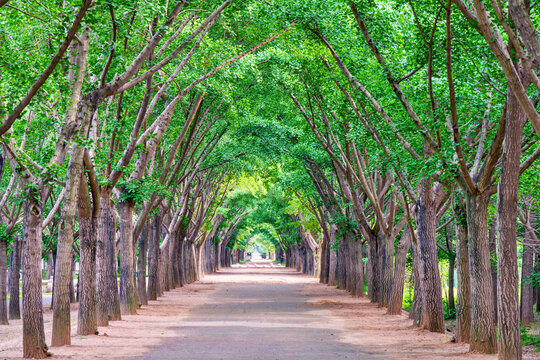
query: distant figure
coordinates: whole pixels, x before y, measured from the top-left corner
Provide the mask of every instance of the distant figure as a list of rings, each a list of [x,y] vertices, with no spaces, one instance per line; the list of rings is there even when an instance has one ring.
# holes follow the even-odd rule
[[[247,252],[245,259],[246,261],[250,261],[252,259],[252,255],[251,252]]]

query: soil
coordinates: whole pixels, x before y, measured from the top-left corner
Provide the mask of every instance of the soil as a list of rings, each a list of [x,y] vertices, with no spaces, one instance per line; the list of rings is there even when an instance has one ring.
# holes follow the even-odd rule
[[[55,359],[188,359],[196,360],[227,359],[245,360],[250,359],[270,360],[281,359],[360,359],[364,360],[381,359],[461,359],[490,360],[498,357],[467,353],[468,345],[451,343],[451,334],[435,334],[413,327],[406,314],[395,316],[385,315],[385,311],[365,299],[353,298],[344,291],[320,284],[314,278],[300,274],[290,269],[280,268],[270,263],[233,267],[205,277],[202,281],[169,292],[159,299],[139,309],[137,315],[126,316],[107,327],[100,327],[98,336],[72,336],[72,345],[50,349]],[[22,322],[10,321],[10,326],[0,326],[0,359],[20,358],[22,351]],[[52,313],[47,308],[44,315],[47,340],[51,337]],[[72,309],[72,334],[76,333],[76,304]],[[526,359],[539,359],[527,354]]]

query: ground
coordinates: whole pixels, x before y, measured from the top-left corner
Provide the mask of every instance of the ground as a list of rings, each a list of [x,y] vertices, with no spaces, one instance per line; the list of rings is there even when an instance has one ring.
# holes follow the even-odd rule
[[[467,353],[467,345],[450,343],[451,335],[431,333],[412,327],[406,315],[390,316],[365,299],[354,299],[344,291],[317,282],[314,278],[269,263],[256,265],[243,265],[206,276],[202,281],[168,292],[161,298],[138,310],[138,315],[124,316],[122,321],[112,322],[110,326],[99,328],[99,336],[72,336],[72,346],[51,349],[54,359],[185,359],[200,360],[227,359],[245,360],[306,359],[360,359],[364,360],[379,359],[472,359],[495,359],[497,357]],[[12,321],[10,326],[0,326],[0,359],[17,358],[21,353],[21,321]],[[44,316],[47,336],[49,341],[53,314],[47,309]],[[72,312],[72,334],[76,333],[76,305]]]

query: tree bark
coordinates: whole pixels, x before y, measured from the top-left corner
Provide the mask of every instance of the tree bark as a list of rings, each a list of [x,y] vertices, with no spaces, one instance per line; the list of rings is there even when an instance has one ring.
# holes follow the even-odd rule
[[[133,280],[134,276],[133,259],[134,255],[133,246],[133,212],[134,204],[132,200],[128,199],[129,200],[119,201],[118,207],[120,219],[120,277],[120,309],[122,315],[129,315],[136,314],[137,304],[135,293],[136,289]]]
[[[498,254],[505,254],[498,257],[498,324],[499,336],[498,340],[499,352],[499,359],[521,359],[522,353],[519,316],[518,278],[516,220],[520,169],[521,148],[523,128],[526,118],[524,113],[512,91],[508,88],[507,103],[507,113],[506,128],[501,161],[501,175],[498,187],[497,212],[497,246]]]
[[[394,274],[394,238],[389,236],[385,236],[381,239],[383,244],[382,257],[382,268],[383,274],[382,279],[381,300],[379,303],[379,307],[387,307],[391,295],[392,289],[392,285]]]
[[[160,226],[161,222],[161,218],[160,215],[156,215],[153,220],[152,224],[151,237],[151,242],[149,252],[149,266],[148,289],[147,293],[148,297],[148,300],[157,300],[159,285],[158,269],[159,253],[159,240],[161,228]]]
[[[405,267],[407,254],[411,246],[411,240],[410,229],[406,228],[399,243],[396,254],[393,280],[392,285],[391,295],[388,302],[387,310],[387,314],[392,315],[398,315],[402,313],[403,296],[405,276]]]
[[[492,215],[492,221],[489,233],[490,252],[491,268],[491,272],[493,291],[493,301],[495,312],[495,324],[498,321],[497,304],[498,293],[497,288],[497,256],[496,245],[497,247],[496,240],[496,215]]]
[[[449,264],[448,285],[448,300],[447,298],[448,305],[448,309],[453,310],[455,310],[454,287],[455,289],[454,283],[455,261],[455,257],[451,254],[449,257]]]
[[[379,260],[379,254],[380,250],[378,249],[379,245],[379,239],[375,236],[371,236],[368,240],[369,250],[368,248],[370,274],[369,279],[369,292],[370,298],[372,303],[376,303],[379,299],[381,290],[381,267],[382,265]]]
[[[110,213],[111,211],[110,207],[111,205],[110,194],[105,191],[101,191],[100,198],[100,210],[97,222],[96,253],[95,265],[96,273],[96,294],[95,298],[96,304],[96,314],[97,326],[108,326],[109,323],[107,294],[108,292],[108,283],[109,263],[107,255],[107,249],[108,245]]]
[[[533,241],[533,238],[530,234],[531,229],[526,229],[525,231],[522,261],[521,284],[520,314],[521,324],[524,325],[534,322],[534,313],[533,309],[534,303],[534,288],[524,282],[533,272],[533,266],[534,248],[530,245]]]
[[[118,255],[116,247],[116,221],[114,216],[112,216],[112,212],[109,212],[108,224],[107,227],[106,250],[106,254],[105,254],[107,263],[106,267],[107,287],[106,294],[107,292],[107,308],[109,321],[116,321],[121,320],[121,316],[118,281]]]
[[[456,319],[456,342],[462,342],[469,343],[471,331],[471,314],[470,299],[471,293],[470,278],[469,255],[469,250],[467,242],[466,219],[465,210],[461,204],[456,209],[456,220],[454,224],[455,228],[456,248],[456,262],[457,284],[457,296]]]
[[[432,332],[444,332],[444,320],[442,300],[442,290],[438,264],[436,237],[436,193],[434,188],[438,188],[438,186],[433,187],[431,177],[422,180],[420,195],[420,199],[418,205],[418,228],[419,254],[420,264],[419,271],[421,282],[423,304],[422,308],[423,314],[422,326]]]
[[[8,325],[8,317],[7,294],[7,242],[0,239],[0,325]]]
[[[96,302],[95,300],[96,286],[96,272],[95,268],[96,254],[96,249],[95,220],[92,215],[89,193],[85,175],[83,173],[83,177],[80,183],[79,198],[78,203],[79,225],[80,253],[80,268],[78,285],[79,291],[78,326],[77,334],[82,335],[91,335],[97,333]]]
[[[347,285],[346,253],[345,244],[345,238],[339,239],[339,244],[337,254],[337,274],[338,288],[342,289],[346,289]]]
[[[351,242],[351,251],[353,254],[352,261],[353,259],[353,271],[355,274],[355,283],[354,288],[355,290],[352,295],[356,297],[364,297],[364,273],[363,268],[362,247],[362,243],[361,239],[356,239]]]
[[[20,297],[19,292],[19,285],[21,262],[21,258],[22,242],[18,235],[14,235],[13,252],[12,250],[11,259],[9,273],[9,281],[8,281],[10,301],[9,304],[9,319],[19,319],[21,318],[19,301]]]
[[[22,281],[23,331],[23,357],[32,358],[43,358],[47,357],[48,349],[45,340],[42,299],[42,275],[40,266],[41,262],[42,246],[42,224],[43,220],[42,207],[40,201],[40,194],[35,189],[31,189],[27,195],[24,205],[22,265],[23,272],[22,277]]]
[[[497,352],[495,325],[495,311],[493,301],[493,290],[491,276],[491,268],[487,227],[487,213],[490,195],[485,193],[475,194],[466,193],[467,215],[467,224],[469,247],[469,258],[471,285],[471,325],[470,350],[488,354]]]
[[[147,223],[143,228],[143,229],[139,238],[139,253],[137,267],[137,283],[138,295],[139,301],[141,305],[147,305],[148,301],[146,287],[147,258],[147,253],[149,230],[150,227]]]
[[[329,244],[329,240],[327,235],[323,234],[323,238],[321,242],[320,255],[320,266],[319,281],[324,284],[328,284],[329,272],[329,257],[330,253]],[[281,262],[281,248],[276,250],[276,260]]]

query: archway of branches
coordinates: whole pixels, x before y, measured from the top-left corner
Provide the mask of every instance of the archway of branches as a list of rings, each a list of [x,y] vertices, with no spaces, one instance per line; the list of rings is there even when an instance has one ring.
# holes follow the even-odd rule
[[[536,219],[540,118],[538,112],[539,14],[528,2],[491,3],[454,1],[234,1],[230,0],[125,2],[57,2],[45,0],[35,3],[0,0],[0,275],[0,314],[0,324],[23,317],[23,355],[32,358],[47,357],[48,347],[71,344],[70,302],[78,290],[78,334],[89,335],[162,295],[164,291],[195,282],[205,275],[244,260],[246,250],[272,251],[276,261],[387,308],[392,316],[408,310],[413,324],[433,332],[443,332],[455,319],[454,340],[469,344],[472,351],[488,354],[498,352],[501,359],[521,359],[521,339],[540,308],[539,253]],[[53,304],[52,341],[44,338],[43,300],[48,295]],[[51,296],[42,292],[44,281],[53,290]]]

